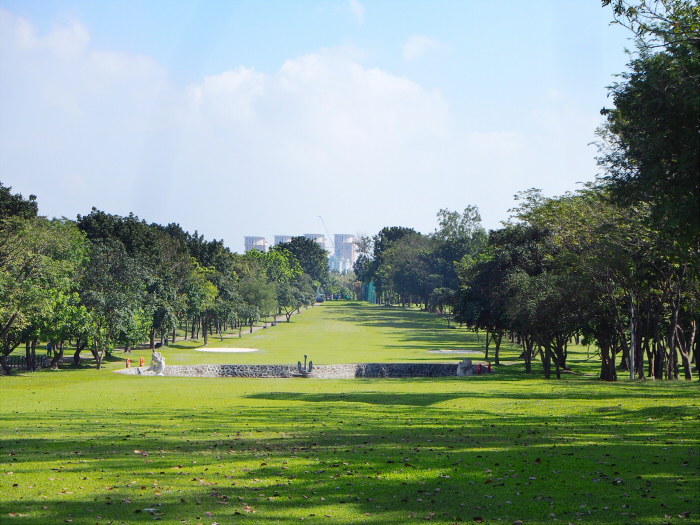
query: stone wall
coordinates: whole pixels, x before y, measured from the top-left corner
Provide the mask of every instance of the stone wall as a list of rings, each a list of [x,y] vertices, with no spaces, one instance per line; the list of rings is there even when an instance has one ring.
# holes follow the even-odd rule
[[[321,365],[314,366],[312,372],[302,377],[322,379],[384,378],[427,377],[448,377],[456,375],[457,364],[424,364],[402,363],[361,363],[356,364]],[[164,376],[193,377],[210,377],[285,378],[299,377],[297,366],[289,365],[247,365],[229,364],[219,365],[212,364],[208,365],[182,365],[166,366]],[[133,367],[115,370],[119,373],[131,375],[154,375],[154,371],[150,371],[145,367]],[[477,374],[477,364],[472,366],[473,374]]]

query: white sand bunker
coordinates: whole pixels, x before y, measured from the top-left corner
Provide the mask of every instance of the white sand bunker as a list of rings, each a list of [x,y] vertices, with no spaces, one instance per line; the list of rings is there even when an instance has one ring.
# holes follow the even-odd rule
[[[196,351],[204,352],[219,353],[242,353],[255,352],[259,350],[256,348],[197,348]]]
[[[472,350],[467,350],[452,349],[448,350],[429,350],[430,353],[454,354],[467,354],[480,355],[484,354],[484,351]]]

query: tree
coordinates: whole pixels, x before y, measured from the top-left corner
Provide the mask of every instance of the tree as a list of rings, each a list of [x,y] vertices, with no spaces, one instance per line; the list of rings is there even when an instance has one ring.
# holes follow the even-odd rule
[[[316,289],[309,275],[303,274],[289,283],[280,283],[277,288],[277,297],[279,306],[284,312],[288,323],[294,311],[299,311],[302,306],[314,304],[316,296]]]
[[[372,238],[373,252],[371,258],[364,259],[360,257],[361,263],[355,265],[354,270],[357,274],[361,276],[363,282],[367,282],[374,281],[377,291],[377,295],[380,297],[384,296],[384,300],[388,303],[391,297],[390,291],[391,283],[386,281],[379,272],[379,270],[383,263],[383,254],[392,244],[408,234],[414,234],[418,233],[412,228],[400,227],[385,227]]]
[[[97,368],[100,369],[105,353],[111,352],[115,337],[126,327],[133,314],[143,308],[145,293],[144,270],[137,260],[128,256],[122,243],[112,238],[91,243],[89,261],[82,280],[80,293],[83,303],[92,317],[94,324],[93,343],[92,351],[97,363]]]
[[[219,292],[216,286],[211,281],[211,275],[215,270],[202,267],[195,261],[185,281],[183,286],[185,309],[186,315],[188,319],[192,319],[192,338],[194,339],[196,330],[198,335],[200,326],[205,340],[205,346],[208,342],[207,333],[207,319],[214,307]]]
[[[6,220],[12,217],[23,219],[31,219],[37,217],[38,213],[38,206],[35,195],[31,195],[25,200],[21,194],[11,194],[12,188],[4,186],[0,181],[0,225]]]
[[[275,248],[275,251],[286,250],[295,256],[299,263],[303,272],[309,275],[313,280],[318,281],[323,285],[326,284],[328,276],[328,259],[326,251],[316,242],[303,236],[293,237],[289,243],[282,243]]]
[[[432,274],[432,263],[435,246],[435,242],[432,238],[412,231],[389,244],[384,243],[386,247],[381,254],[381,262],[377,270],[377,274],[386,289],[389,285],[391,290],[398,295],[402,304],[409,303],[412,296],[418,298],[427,308],[429,296],[440,280],[440,276]]]
[[[2,366],[8,374],[10,369],[5,366],[5,359],[16,347],[28,337],[36,337],[35,331],[39,329],[42,317],[51,310],[56,293],[70,291],[74,286],[78,270],[82,262],[85,250],[84,238],[71,222],[54,219],[50,221],[42,217],[31,217],[33,206],[18,205],[13,209],[18,210],[19,215],[6,216],[0,219],[0,316],[0,343],[2,347]]]
[[[602,110],[607,122],[598,132],[601,139],[598,163],[605,168],[604,180],[610,182],[614,195],[622,205],[633,205],[637,202],[646,202],[652,206],[652,220],[667,234],[678,238],[684,245],[698,247],[700,236],[700,119],[697,114],[700,103],[700,49],[686,45],[674,45],[661,52],[651,53],[642,49],[639,57],[629,63],[631,71],[622,74],[623,82],[614,84],[609,90],[616,107]]]
[[[276,285],[261,278],[251,277],[239,283],[238,291],[245,302],[250,306],[256,309],[263,318],[267,317],[271,314],[276,311],[278,305]],[[252,325],[255,320],[252,316],[250,319],[251,330],[252,332]]]
[[[602,0],[603,7],[612,6],[614,19],[612,23],[628,28],[647,47],[656,47],[681,43],[700,47],[700,13],[696,2],[685,0],[638,0],[634,3],[627,0]]]

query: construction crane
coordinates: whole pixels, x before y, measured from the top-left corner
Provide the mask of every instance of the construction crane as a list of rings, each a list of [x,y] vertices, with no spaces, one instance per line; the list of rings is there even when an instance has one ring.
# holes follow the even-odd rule
[[[330,244],[333,250],[334,255],[335,253],[335,246],[334,241],[322,217],[322,216],[319,215],[319,219],[320,218],[326,232],[328,236]]]

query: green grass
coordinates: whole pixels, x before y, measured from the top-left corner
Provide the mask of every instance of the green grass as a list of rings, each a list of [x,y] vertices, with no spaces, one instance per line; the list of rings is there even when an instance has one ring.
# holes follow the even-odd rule
[[[524,375],[522,363],[508,364],[489,377],[327,381],[129,377],[87,367],[1,378],[0,521],[37,524],[66,523],[174,523],[349,523],[466,522],[583,523],[698,523],[700,401],[697,382],[602,383],[596,380],[597,360],[587,361],[585,348],[572,349],[573,372],[560,381],[544,381],[537,366],[532,378]],[[354,305],[324,304],[274,328],[224,342],[223,346],[253,346],[262,350],[254,354],[202,354],[183,347],[164,350],[168,363],[221,362],[290,363],[307,353],[317,364],[366,361],[444,360],[428,349],[477,347],[476,337],[463,330],[446,330],[444,321],[418,311]],[[505,348],[506,359],[515,359],[517,348]],[[119,360],[107,364],[107,369],[124,366]]]

